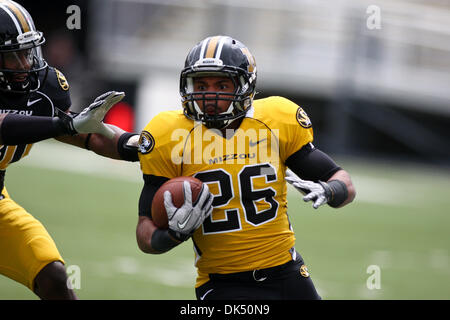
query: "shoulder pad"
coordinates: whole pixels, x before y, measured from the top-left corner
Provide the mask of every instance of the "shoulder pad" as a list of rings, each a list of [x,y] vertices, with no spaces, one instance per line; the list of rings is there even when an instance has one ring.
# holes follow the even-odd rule
[[[62,72],[53,67],[49,67],[47,77],[39,90],[46,95],[52,100],[56,107],[62,110],[66,111],[71,105],[69,86],[68,82]],[[41,79],[42,82],[45,79]]]

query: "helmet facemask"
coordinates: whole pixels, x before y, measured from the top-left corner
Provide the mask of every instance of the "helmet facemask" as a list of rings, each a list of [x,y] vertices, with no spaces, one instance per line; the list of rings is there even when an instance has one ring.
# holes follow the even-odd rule
[[[227,67],[222,70],[211,70],[211,68],[205,68],[201,70],[183,70],[181,77],[180,90],[182,97],[182,101],[185,115],[192,120],[203,122],[207,128],[225,129],[234,120],[245,116],[246,112],[251,106],[254,93],[254,86],[251,85],[252,79],[249,78],[246,73],[238,70],[227,70]],[[206,91],[195,92],[194,87],[194,79],[203,77],[220,77],[229,78],[234,84],[234,92]],[[228,106],[222,113],[218,105],[219,101],[225,101],[230,102]],[[210,108],[207,113],[199,105]],[[213,106],[214,112],[210,111]]]
[[[0,91],[11,93],[17,93],[22,94],[37,91],[42,84],[39,79],[39,72],[45,72],[44,82],[48,71],[48,63],[42,58],[41,46],[45,41],[41,32],[31,31],[17,36],[17,38],[6,41],[0,45]]]
[[[185,66],[181,73],[180,80],[180,92],[184,113],[189,119],[202,122],[209,128],[224,129],[236,119],[242,118],[251,107],[256,87],[256,63],[248,49],[240,42],[228,36],[219,36],[207,37],[195,45],[189,52],[185,62]],[[230,79],[234,85],[234,92],[222,92],[216,88],[214,92],[198,90],[194,92],[194,80],[200,77],[220,77]],[[199,106],[212,105],[206,112]],[[223,106],[228,103],[227,108]]]

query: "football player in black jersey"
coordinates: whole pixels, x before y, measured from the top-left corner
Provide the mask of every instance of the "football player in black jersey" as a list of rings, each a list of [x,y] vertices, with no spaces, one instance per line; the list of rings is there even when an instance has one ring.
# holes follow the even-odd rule
[[[0,273],[28,287],[42,299],[76,299],[76,295],[67,285],[67,276],[62,258],[55,244],[43,225],[23,208],[11,199],[4,185],[5,172],[8,165],[21,159],[29,153],[33,143],[53,137],[63,142],[92,150],[98,154],[116,159],[138,161],[136,149],[130,146],[133,135],[113,126],[102,123],[103,117],[112,106],[123,98],[124,94],[120,92],[109,92],[100,96],[88,107],[79,114],[70,114],[69,109],[71,105],[68,82],[60,71],[49,66],[42,56],[40,47],[45,41],[42,32],[37,31],[31,17],[24,7],[14,1],[0,0],[0,231]]]

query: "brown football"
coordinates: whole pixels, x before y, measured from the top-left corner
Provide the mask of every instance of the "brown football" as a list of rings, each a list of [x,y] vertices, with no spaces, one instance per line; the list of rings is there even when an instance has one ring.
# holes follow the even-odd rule
[[[154,197],[152,201],[152,206],[151,211],[152,219],[154,223],[158,228],[163,229],[168,229],[168,219],[164,204],[164,191],[171,191],[173,204],[178,208],[182,206],[185,200],[184,198],[183,183],[185,181],[189,181],[191,186],[192,194],[192,199],[193,203],[196,201],[202,188],[203,183],[198,179],[193,177],[187,176],[182,176],[174,178],[167,181],[159,188]]]

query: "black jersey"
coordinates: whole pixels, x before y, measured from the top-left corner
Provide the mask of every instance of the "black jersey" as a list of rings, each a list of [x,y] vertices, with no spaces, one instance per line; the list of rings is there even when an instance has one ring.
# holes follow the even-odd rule
[[[65,112],[70,108],[71,104],[69,89],[69,85],[63,74],[55,68],[49,67],[47,74],[41,71],[39,79],[41,86],[37,91],[26,94],[10,94],[0,93],[0,113],[11,113],[29,116],[42,116],[51,117],[55,116],[55,107]],[[0,145],[0,170],[5,170],[9,164],[19,160],[28,154],[33,144],[24,144],[14,146]]]

